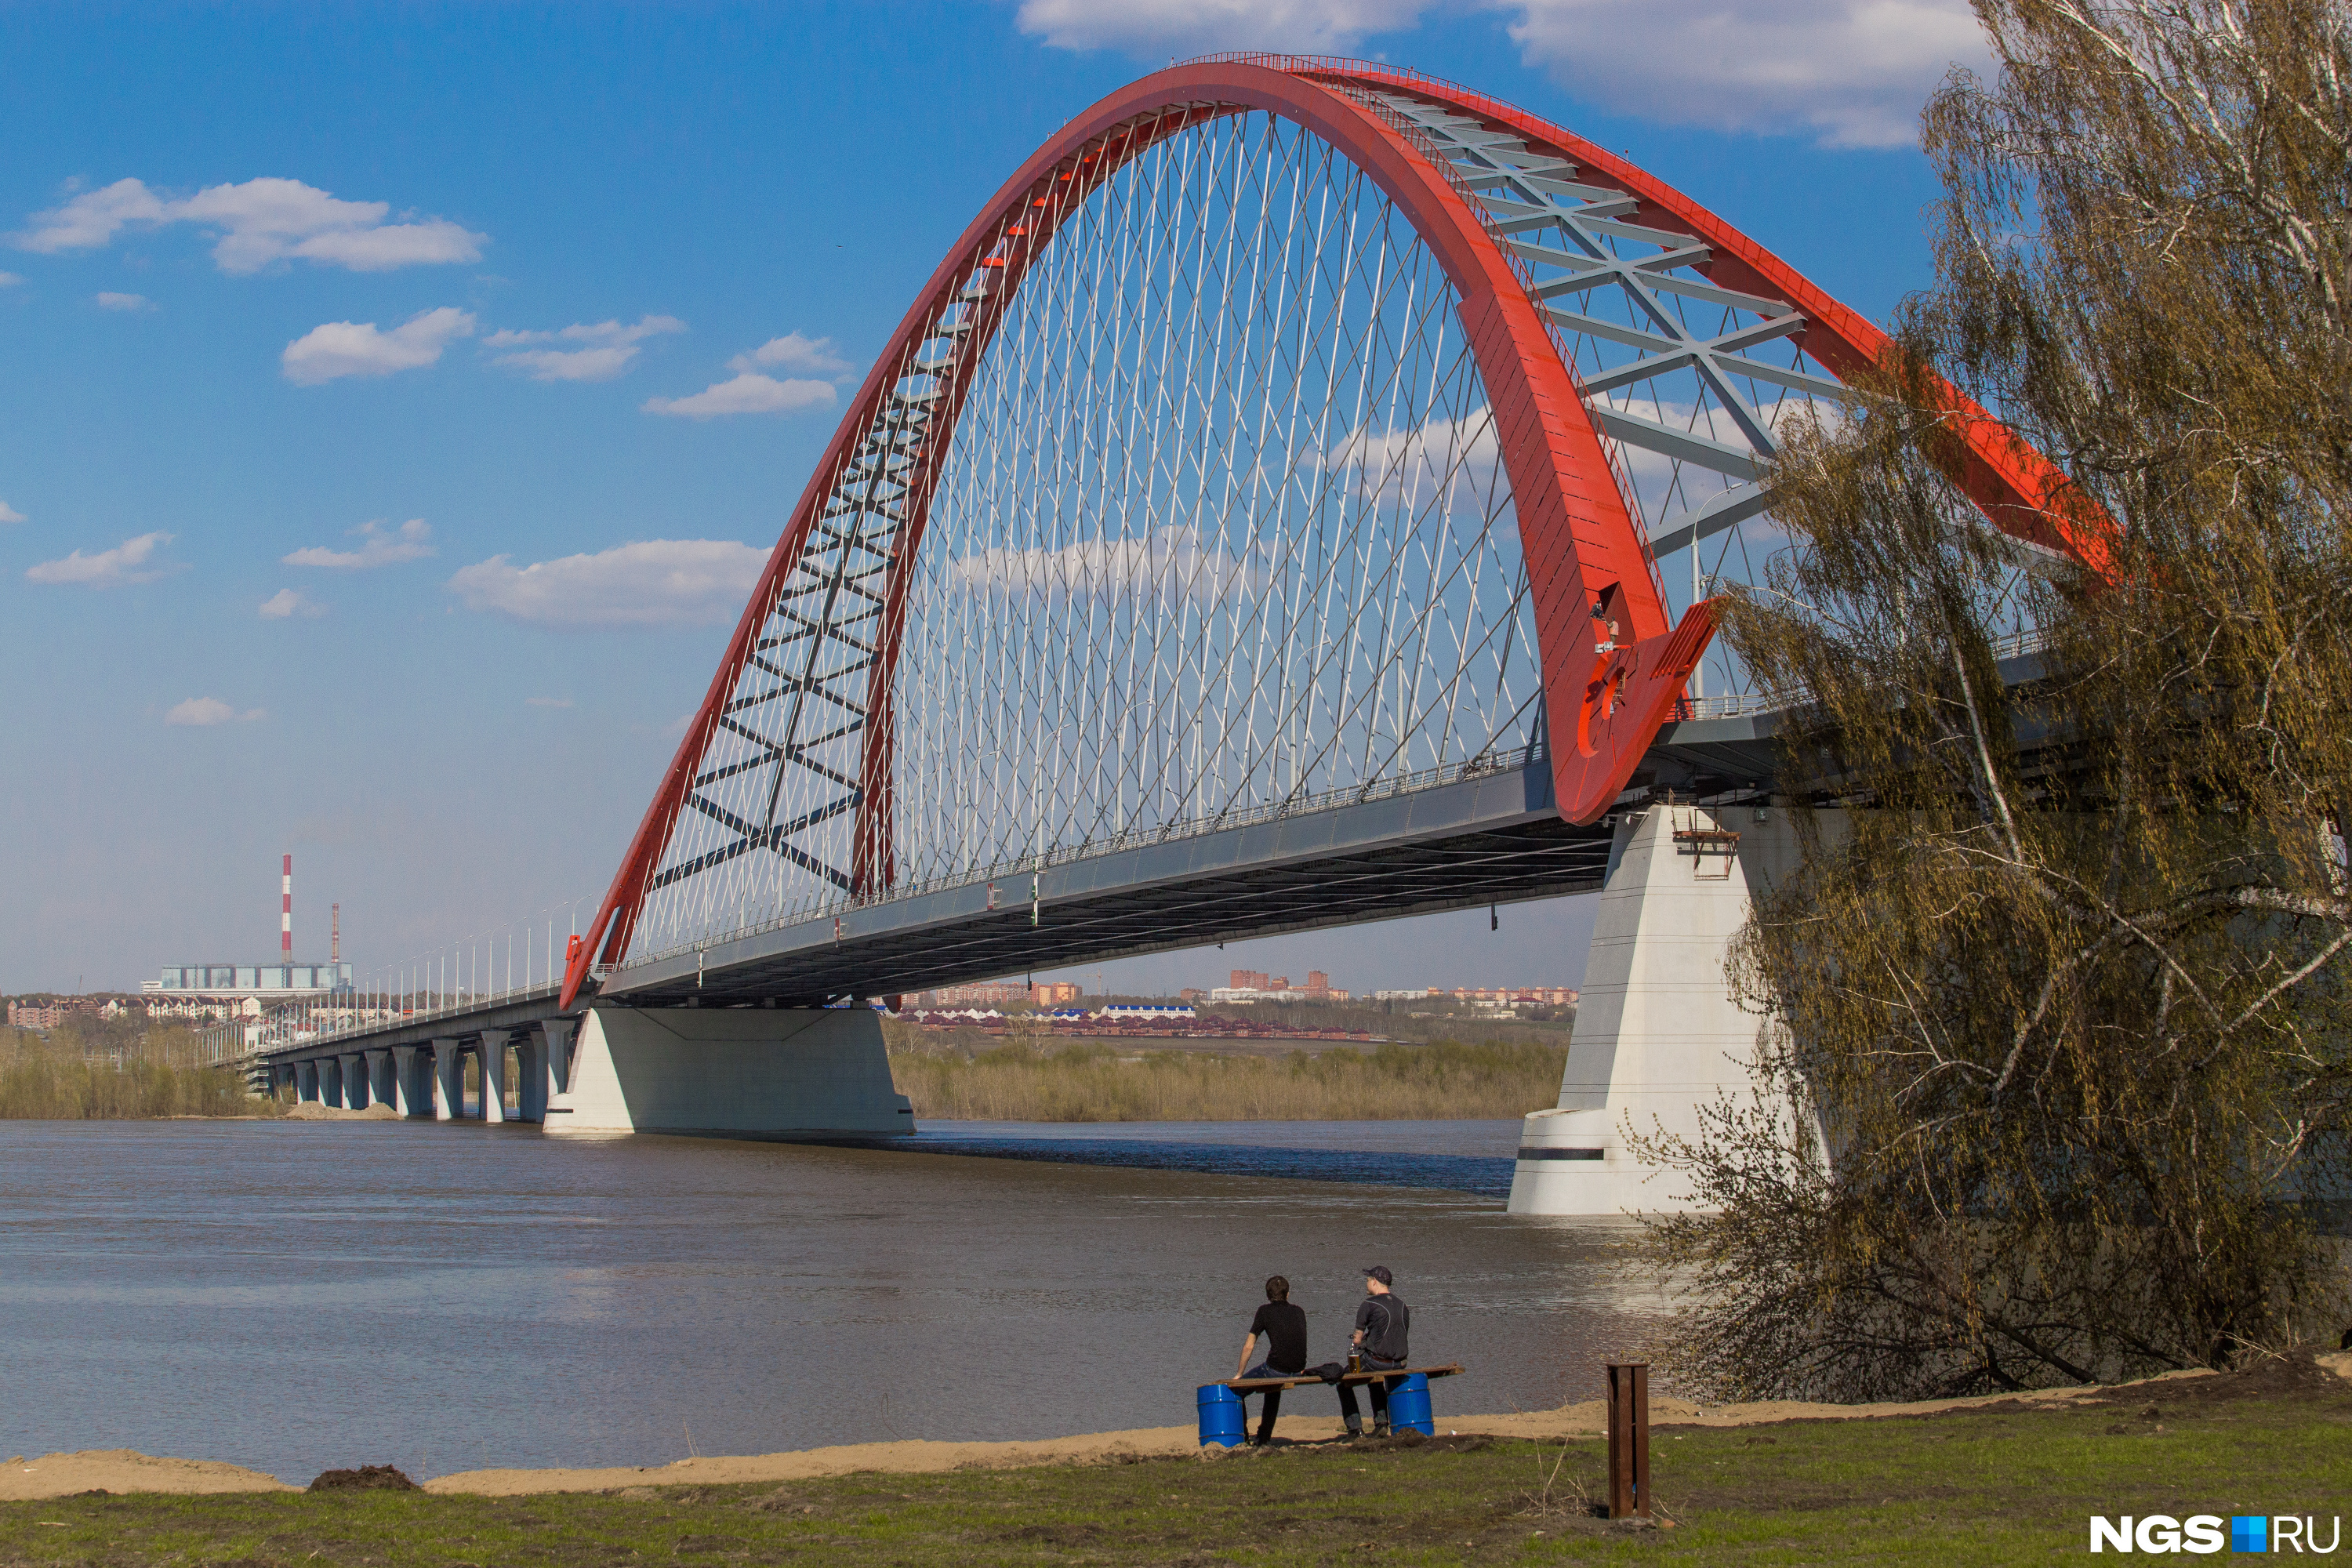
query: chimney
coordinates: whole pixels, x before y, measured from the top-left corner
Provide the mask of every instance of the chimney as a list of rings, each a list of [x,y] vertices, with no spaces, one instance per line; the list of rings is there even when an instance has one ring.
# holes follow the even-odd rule
[[[290,965],[292,961],[291,931],[291,854],[288,853],[283,856],[281,888],[281,963]]]
[[[331,904],[331,963],[340,963],[340,903]]]

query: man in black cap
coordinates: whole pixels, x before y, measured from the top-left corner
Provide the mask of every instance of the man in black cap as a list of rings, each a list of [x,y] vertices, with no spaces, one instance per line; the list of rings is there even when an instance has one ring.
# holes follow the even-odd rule
[[[1367,1295],[1357,1310],[1350,1345],[1350,1371],[1382,1372],[1407,1365],[1409,1308],[1392,1290],[1393,1276],[1389,1268],[1375,1264],[1364,1269]],[[1390,1434],[1389,1398],[1391,1379],[1381,1378],[1368,1384],[1375,1437]],[[1353,1388],[1343,1384],[1338,1394],[1348,1436],[1353,1437],[1364,1435]]]
[[[1307,1323],[1303,1310],[1288,1302],[1289,1281],[1278,1274],[1265,1280],[1266,1303],[1259,1308],[1243,1346],[1235,1377],[1239,1380],[1296,1376],[1306,1367]],[[1281,1389],[1265,1389],[1260,1426],[1252,1446],[1268,1445],[1281,1405]],[[1253,1367],[1249,1361],[1262,1333],[1267,1344],[1265,1360]],[[1242,1397],[1246,1426],[1246,1393]]]

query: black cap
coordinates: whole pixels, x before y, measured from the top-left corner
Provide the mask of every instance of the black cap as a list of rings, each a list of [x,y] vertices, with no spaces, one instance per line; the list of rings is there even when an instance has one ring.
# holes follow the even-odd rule
[[[1383,1286],[1393,1286],[1393,1277],[1390,1269],[1383,1266],[1373,1265],[1365,1267],[1361,1271],[1366,1278],[1376,1280]]]

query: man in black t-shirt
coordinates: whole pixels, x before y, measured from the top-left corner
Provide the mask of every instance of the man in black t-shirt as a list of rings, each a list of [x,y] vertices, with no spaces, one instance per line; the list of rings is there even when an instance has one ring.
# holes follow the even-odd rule
[[[1286,1278],[1277,1275],[1265,1280],[1266,1303],[1259,1308],[1241,1351],[1235,1379],[1277,1378],[1300,1374],[1306,1366],[1307,1324],[1303,1310],[1288,1302],[1289,1285]],[[1260,1424],[1253,1447],[1269,1443],[1281,1404],[1281,1389],[1265,1389]],[[1267,1347],[1264,1361],[1253,1366],[1250,1359],[1261,1335],[1265,1336]],[[1246,1393],[1243,1396],[1246,1426]]]
[[[1409,1308],[1392,1290],[1393,1276],[1389,1268],[1376,1265],[1365,1268],[1367,1297],[1358,1309],[1349,1350],[1356,1371],[1379,1372],[1405,1367],[1408,1357]],[[1390,1434],[1389,1396],[1391,1380],[1383,1378],[1368,1384],[1375,1437]],[[1350,1437],[1362,1436],[1363,1428],[1352,1387],[1342,1385],[1338,1392],[1346,1431]]]

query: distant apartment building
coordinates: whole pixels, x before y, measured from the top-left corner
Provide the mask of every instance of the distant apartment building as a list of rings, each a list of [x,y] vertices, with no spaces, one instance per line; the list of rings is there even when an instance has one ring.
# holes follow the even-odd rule
[[[1054,1006],[1079,1001],[1083,994],[1082,988],[1077,983],[1036,983],[1029,988],[1028,998],[1034,1006]]]
[[[1453,1000],[1482,1007],[1498,1007],[1517,1005],[1564,1005],[1575,1004],[1579,994],[1576,989],[1562,987],[1504,987],[1492,989],[1457,988],[1446,994]]]
[[[944,1007],[982,1005],[997,1006],[1027,1000],[1029,996],[1028,987],[1002,982],[943,987],[923,994],[919,1004],[926,1007]]]
[[[136,1004],[128,1005],[120,997],[78,994],[74,995],[50,995],[42,1000],[12,1001],[6,1006],[6,1022],[17,1027],[46,1031],[54,1029],[77,1015],[113,1019],[136,1009]]]
[[[1237,1004],[1345,1001],[1351,998],[1349,991],[1330,986],[1326,971],[1308,971],[1305,986],[1294,987],[1288,975],[1274,976],[1263,971],[1233,970],[1230,973],[1228,985],[1209,992],[1208,1001]]]
[[[1498,1007],[1522,1005],[1562,1006],[1577,1005],[1580,994],[1577,988],[1555,986],[1479,988],[1457,987],[1450,990],[1433,986],[1415,989],[1378,990],[1370,994],[1371,1000],[1388,1002],[1455,1002],[1479,1007]]]

